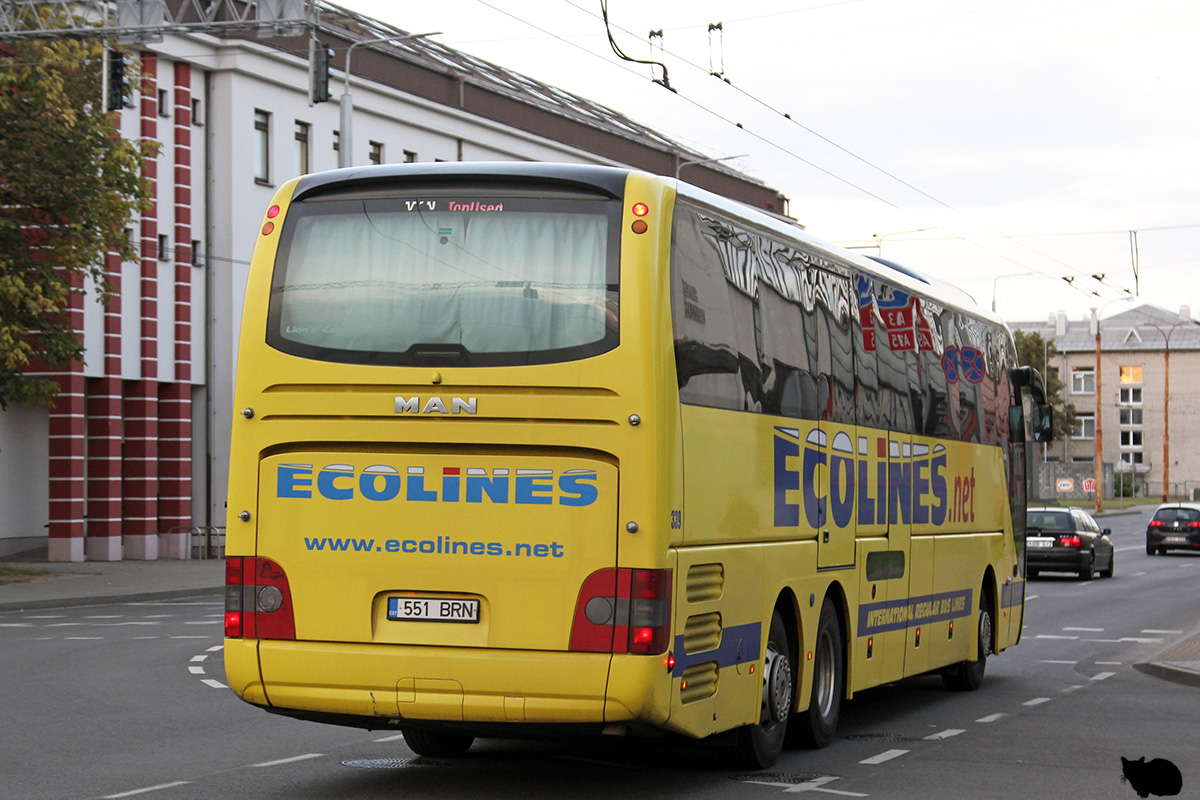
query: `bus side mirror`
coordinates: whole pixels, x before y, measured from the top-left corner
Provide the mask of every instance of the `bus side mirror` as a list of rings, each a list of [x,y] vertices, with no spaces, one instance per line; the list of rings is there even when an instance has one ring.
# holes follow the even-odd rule
[[[1053,422],[1053,407],[1049,404],[1036,404],[1033,409],[1033,425],[1034,437],[1036,441],[1046,443],[1054,441]]]

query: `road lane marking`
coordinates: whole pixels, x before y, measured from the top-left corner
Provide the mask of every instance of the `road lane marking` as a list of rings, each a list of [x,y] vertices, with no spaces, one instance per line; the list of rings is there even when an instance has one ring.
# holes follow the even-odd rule
[[[925,740],[943,740],[964,733],[966,729],[949,729],[924,737]]]
[[[374,740],[375,742],[380,743],[392,742],[394,741],[403,740],[403,734],[396,734],[394,735]]]
[[[1099,643],[1118,643],[1123,640],[1117,639],[1111,639],[1089,638],[1085,638],[1081,640],[1084,642]]]
[[[1059,690],[1063,693],[1067,693],[1077,691],[1085,687],[1081,685],[1072,685]]]
[[[796,793],[812,791],[843,796],[854,797],[869,797],[869,795],[862,793],[826,788],[822,785],[841,779],[837,776],[823,776],[807,782],[791,786],[785,789],[785,793]]]
[[[995,713],[976,720],[977,723],[989,723],[997,721],[1005,716],[1005,713]]]
[[[1153,634],[1176,635],[1182,634],[1183,630],[1171,630],[1149,629],[1145,629],[1139,632],[1143,634]]]
[[[1125,637],[1118,640],[1120,642],[1149,643],[1161,643],[1165,640],[1159,638]]]
[[[1124,662],[1104,661],[1096,661],[1095,664],[1098,665],[1104,665],[1121,666]]]
[[[63,639],[69,641],[88,641],[103,640],[105,637],[87,636],[68,636]]]
[[[172,788],[188,784],[188,781],[176,781],[174,782],[143,788],[121,793],[105,796],[104,800],[115,800],[118,798],[123,798],[160,790],[165,789]]]
[[[202,662],[208,659],[208,654],[200,654],[192,657],[190,662]]]
[[[886,751],[877,755],[859,762],[861,764],[877,765],[908,753],[909,750],[894,749]]]
[[[287,764],[317,758],[324,757],[325,754],[317,753],[311,753],[303,755],[250,765],[253,767],[262,768]]]
[[[1080,627],[1063,627],[1062,630],[1065,631],[1090,632],[1102,632],[1106,629],[1102,628]]]
[[[1064,635],[1057,635],[1041,634],[1036,636],[1033,638],[1040,639],[1063,640],[1078,640],[1080,636]]]
[[[1074,665],[1078,663],[1078,661],[1058,660],[1044,660],[1039,663],[1051,664],[1066,665]]]
[[[205,674],[204,668],[199,666],[189,666],[189,673],[196,675],[201,675]]]
[[[219,644],[212,647],[208,648],[206,652],[214,652],[223,650],[223,644]]]
[[[1049,702],[1051,698],[1045,697],[1038,697],[1023,703],[1024,706],[1034,706]]]
[[[1113,672],[1103,672],[1096,675],[1091,678],[1092,681],[1097,681],[1104,680],[1117,674]]]
[[[205,679],[201,682],[215,689],[226,689],[230,687],[214,679]]]

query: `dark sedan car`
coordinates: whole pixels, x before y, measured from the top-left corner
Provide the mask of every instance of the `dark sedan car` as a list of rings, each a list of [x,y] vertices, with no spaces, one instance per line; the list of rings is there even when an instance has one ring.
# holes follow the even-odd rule
[[[1200,550],[1200,503],[1172,503],[1159,506],[1148,525],[1146,537],[1146,546],[1147,554],[1164,554],[1170,549],[1179,549]]]
[[[1102,577],[1112,577],[1114,569],[1114,549],[1110,539],[1111,529],[1101,530],[1091,515],[1079,508],[1032,508],[1027,511],[1026,563],[1028,578],[1034,578],[1042,571],[1075,572],[1084,580],[1091,580],[1097,569]]]

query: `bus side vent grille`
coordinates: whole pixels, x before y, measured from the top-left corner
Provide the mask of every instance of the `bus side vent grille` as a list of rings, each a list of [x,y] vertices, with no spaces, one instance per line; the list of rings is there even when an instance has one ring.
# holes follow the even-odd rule
[[[724,571],[723,564],[717,563],[692,565],[687,572],[686,595],[688,603],[708,602],[718,600],[722,597],[724,585]]]
[[[684,633],[684,649],[687,654],[699,653],[717,649],[721,641],[722,623],[720,613],[713,612],[704,614],[691,616],[686,621]]]
[[[718,676],[718,666],[716,662],[707,662],[702,664],[694,665],[685,669],[682,675],[680,697],[683,704],[697,702],[713,696],[717,692]]]

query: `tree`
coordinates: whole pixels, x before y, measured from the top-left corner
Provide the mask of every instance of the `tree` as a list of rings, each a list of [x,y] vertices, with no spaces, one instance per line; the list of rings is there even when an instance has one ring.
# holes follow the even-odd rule
[[[1063,403],[1062,391],[1065,385],[1059,376],[1058,368],[1049,365],[1050,359],[1061,354],[1052,342],[1046,342],[1038,332],[1030,333],[1018,330],[1014,334],[1019,364],[1031,366],[1041,374],[1045,381],[1047,403],[1051,403],[1055,409],[1054,432],[1055,439],[1061,441],[1073,434],[1076,411],[1073,404]]]
[[[12,402],[49,403],[58,390],[54,380],[28,371],[35,366],[58,370],[83,357],[82,334],[74,329],[67,313],[73,296],[81,293],[88,277],[98,289],[101,301],[109,297],[104,268],[104,256],[111,251],[124,260],[137,258],[137,247],[125,231],[132,216],[149,205],[150,185],[141,175],[142,159],[154,155],[156,143],[123,139],[101,96],[105,49],[102,41],[61,38],[0,45],[0,215],[0,409]],[[41,28],[64,28],[70,21],[47,5],[15,7],[9,14],[38,15]]]

